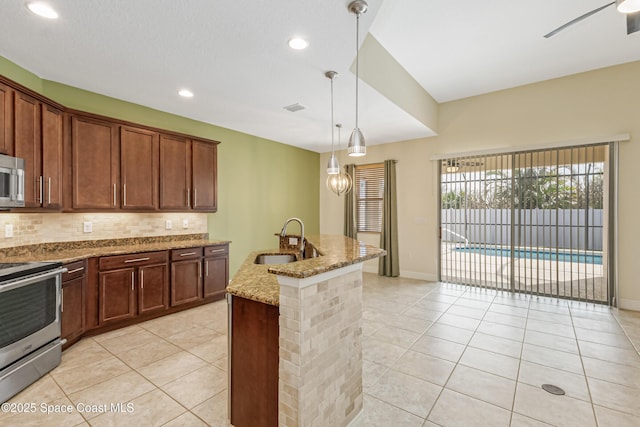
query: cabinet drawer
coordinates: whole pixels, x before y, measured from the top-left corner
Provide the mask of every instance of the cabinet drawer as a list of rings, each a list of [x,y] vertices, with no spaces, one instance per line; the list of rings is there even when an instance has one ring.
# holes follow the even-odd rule
[[[86,273],[86,260],[82,260],[62,265],[67,268],[67,272],[62,274],[62,282],[66,282],[74,279],[84,277]]]
[[[157,252],[137,253],[133,254],[121,255],[105,257],[101,257],[99,261],[99,270],[108,270],[121,268],[134,267],[149,265],[167,263],[167,251],[159,251]]]
[[[204,248],[204,256],[206,257],[217,256],[227,255],[228,253],[229,248],[228,244],[222,244],[224,245],[220,245],[208,246]]]
[[[171,250],[171,261],[177,261],[198,258],[203,256],[203,251],[201,247],[196,247],[192,248],[188,248],[178,249]]]

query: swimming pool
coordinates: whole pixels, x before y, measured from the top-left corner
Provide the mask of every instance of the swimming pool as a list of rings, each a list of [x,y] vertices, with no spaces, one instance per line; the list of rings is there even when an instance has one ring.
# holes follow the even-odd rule
[[[573,253],[569,252],[526,249],[515,249],[514,254],[515,258],[519,258],[545,260],[565,262],[576,262],[581,263],[602,265],[602,255],[593,253]],[[511,249],[480,246],[458,247],[454,250],[459,252],[474,253],[490,256],[496,256],[511,257]]]

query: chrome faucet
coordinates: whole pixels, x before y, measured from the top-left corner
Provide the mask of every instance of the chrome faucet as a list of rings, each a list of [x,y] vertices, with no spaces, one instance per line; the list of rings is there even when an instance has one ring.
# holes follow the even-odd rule
[[[281,238],[282,237],[286,236],[286,232],[288,224],[293,221],[295,221],[299,223],[301,231],[301,235],[300,240],[299,249],[302,257],[304,257],[305,242],[304,235],[304,225],[301,219],[294,217],[293,217],[286,220],[280,234]]]

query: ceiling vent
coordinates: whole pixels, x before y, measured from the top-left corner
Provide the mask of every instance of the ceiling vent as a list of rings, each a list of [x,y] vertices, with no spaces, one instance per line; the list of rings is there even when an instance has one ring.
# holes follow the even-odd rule
[[[294,103],[296,104],[293,104],[283,107],[285,110],[292,112],[298,112],[296,111],[304,110],[306,107],[298,103]]]

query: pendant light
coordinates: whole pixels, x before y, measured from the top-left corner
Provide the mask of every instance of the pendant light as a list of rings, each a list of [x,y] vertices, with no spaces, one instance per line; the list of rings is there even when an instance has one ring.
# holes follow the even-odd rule
[[[327,176],[326,186],[338,196],[344,193],[348,193],[352,187],[352,179],[350,175],[343,170],[339,170],[341,171],[337,174]],[[341,124],[335,124],[338,129],[338,152],[340,151],[341,137],[340,131],[342,126]]]
[[[335,155],[334,146],[334,112],[333,89],[333,80],[337,75],[338,73],[334,71],[326,71],[325,76],[331,80],[331,137],[332,147],[331,156],[328,162],[327,167],[327,173],[329,176],[339,174],[340,170],[340,166],[338,160]]]
[[[348,155],[355,157],[364,156],[366,152],[365,138],[358,126],[358,92],[359,70],[359,23],[360,15],[367,12],[368,4],[363,0],[353,0],[348,6],[348,12],[356,14],[356,99],[355,122],[355,127],[350,136],[348,147]]]

